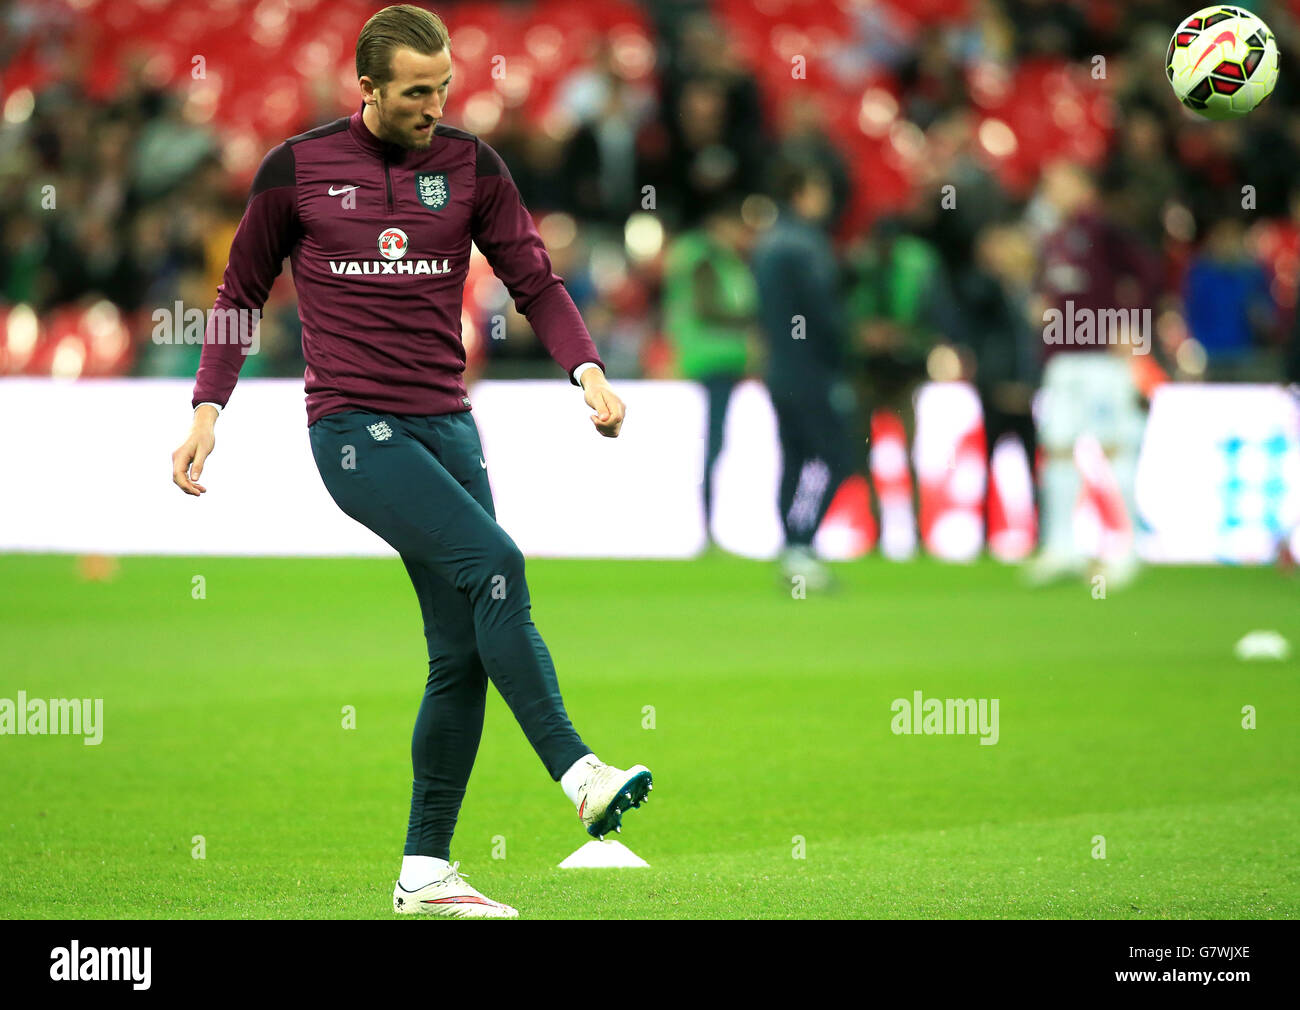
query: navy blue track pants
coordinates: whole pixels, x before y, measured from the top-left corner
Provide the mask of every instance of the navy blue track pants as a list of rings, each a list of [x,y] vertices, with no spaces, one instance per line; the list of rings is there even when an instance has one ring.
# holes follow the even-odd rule
[[[554,781],[589,750],[576,733],[564,708],[551,656],[531,618],[523,555],[508,534],[498,525],[477,428],[469,411],[431,416],[396,415],[350,410],[325,416],[309,427],[312,452],[325,486],[341,510],[387,541],[401,556],[419,598],[428,650],[428,676],[412,739],[413,791],[405,854],[449,858],[450,841],[482,733],[487,681],[493,681]]]

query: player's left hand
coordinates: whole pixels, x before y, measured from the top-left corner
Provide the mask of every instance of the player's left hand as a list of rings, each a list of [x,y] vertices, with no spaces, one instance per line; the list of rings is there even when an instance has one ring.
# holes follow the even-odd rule
[[[582,380],[586,403],[595,411],[591,419],[597,430],[603,436],[613,438],[618,436],[626,411],[625,405],[614,393],[600,368],[588,368],[582,376]]]

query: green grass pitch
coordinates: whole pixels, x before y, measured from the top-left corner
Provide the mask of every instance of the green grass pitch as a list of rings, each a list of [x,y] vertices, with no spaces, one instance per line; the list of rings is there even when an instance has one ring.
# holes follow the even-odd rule
[[[1030,592],[1014,570],[987,561],[968,566],[871,560],[834,566],[844,585],[838,595],[798,600],[776,586],[773,566],[713,556],[693,563],[529,561],[535,620],[554,655],[568,709],[579,731],[607,762],[650,765],[657,784],[650,804],[627,815],[621,840],[652,865],[644,870],[564,871],[555,865],[587,839],[571,807],[543,769],[496,691],[451,854],[473,885],[531,917],[916,917],[1291,918],[1300,911],[1295,842],[1300,836],[1300,661],[1240,663],[1232,645],[1250,629],[1271,628],[1300,644],[1300,585],[1268,568],[1149,569],[1130,590],[1097,601],[1084,583]],[[415,595],[398,560],[124,558],[115,580],[83,582],[71,557],[0,556],[0,697],[104,698],[104,742],[93,747],[72,736],[0,736],[0,915],[6,918],[391,918],[390,897],[403,845],[410,785],[409,738],[427,663]],[[920,690],[928,698],[999,698],[999,738],[894,735],[890,703]],[[206,599],[191,598],[193,576],[205,577]],[[1255,707],[1257,728],[1242,728],[1245,705]],[[356,728],[343,728],[343,706],[355,706]],[[207,858],[193,859],[193,837],[203,836]]]

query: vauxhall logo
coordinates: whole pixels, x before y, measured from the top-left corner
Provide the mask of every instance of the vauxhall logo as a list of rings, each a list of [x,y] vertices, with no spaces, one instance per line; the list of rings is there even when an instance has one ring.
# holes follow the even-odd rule
[[[404,259],[409,247],[409,238],[401,228],[390,227],[380,233],[377,243],[381,260],[330,260],[331,272],[338,275],[383,274],[445,274],[450,272],[449,259],[433,260],[428,259],[414,260]]]
[[[401,228],[391,227],[382,231],[378,239],[378,248],[382,257],[387,260],[394,260],[401,259],[405,254],[409,245],[409,240],[407,235]]]

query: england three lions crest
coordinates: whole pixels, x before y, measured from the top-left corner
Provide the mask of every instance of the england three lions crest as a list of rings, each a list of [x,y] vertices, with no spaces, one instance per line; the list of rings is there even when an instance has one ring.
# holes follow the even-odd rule
[[[449,198],[449,190],[446,173],[442,172],[416,172],[415,179],[418,200],[421,204],[431,211],[439,211],[445,207]]]

